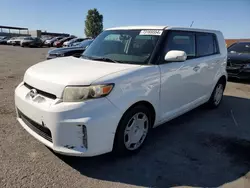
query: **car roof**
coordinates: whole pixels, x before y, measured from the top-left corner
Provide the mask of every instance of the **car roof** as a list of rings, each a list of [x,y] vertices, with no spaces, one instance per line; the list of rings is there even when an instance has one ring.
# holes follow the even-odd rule
[[[107,30],[135,30],[139,29],[137,30],[142,29],[163,29],[167,26],[126,26],[122,27],[117,27],[106,29]]]
[[[203,29],[187,27],[170,26],[125,26],[123,27],[119,27],[109,28],[105,30],[137,30],[144,29],[151,30],[149,29],[155,30],[153,29],[162,30],[178,30],[191,31],[206,32],[210,32],[214,33],[219,32],[221,31],[215,30]]]

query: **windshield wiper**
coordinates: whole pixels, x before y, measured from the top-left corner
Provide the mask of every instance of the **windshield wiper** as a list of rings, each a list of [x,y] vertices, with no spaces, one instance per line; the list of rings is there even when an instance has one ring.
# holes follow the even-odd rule
[[[121,63],[123,62],[119,61],[109,58],[105,57],[91,57],[90,59],[92,60],[103,61],[117,63]]]
[[[81,57],[85,59],[93,60],[100,61],[110,62],[117,63],[125,63],[121,61],[120,61],[105,57],[94,57],[82,55]]]
[[[81,58],[87,59],[91,59],[93,58],[83,55],[81,55]]]

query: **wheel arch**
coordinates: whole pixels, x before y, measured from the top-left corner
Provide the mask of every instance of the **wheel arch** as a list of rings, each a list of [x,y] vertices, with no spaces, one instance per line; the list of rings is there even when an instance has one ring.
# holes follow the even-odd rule
[[[226,86],[227,80],[226,76],[224,75],[222,75],[219,79],[217,83],[221,82],[225,85],[223,86]]]
[[[117,139],[116,135],[117,137],[117,131],[118,133],[120,123],[123,119],[126,113],[133,108],[140,105],[144,106],[148,109],[149,109],[152,120],[150,129],[151,128],[153,128],[156,118],[156,112],[154,107],[149,101],[143,100],[139,100],[141,101],[138,101],[134,103],[127,108],[122,115],[116,128],[113,142],[113,147],[112,151],[114,148],[116,138]]]
[[[136,106],[142,105],[143,106],[144,106],[149,109],[151,116],[152,119],[151,122],[152,120],[151,125],[152,128],[154,124],[156,119],[156,112],[154,106],[149,102],[145,100],[142,100],[138,101],[134,103],[127,108],[127,110],[125,110],[121,117],[121,119],[119,121],[115,131],[115,136],[118,129],[118,127],[120,123],[123,119],[125,114],[130,110]]]
[[[150,120],[152,121],[151,124],[152,128],[155,122],[156,116],[156,112],[154,106],[149,102],[145,100],[140,100],[142,101],[139,101],[130,106],[124,113],[123,115],[128,111],[134,107],[137,106],[141,105],[146,107],[150,112],[150,114],[152,119]]]

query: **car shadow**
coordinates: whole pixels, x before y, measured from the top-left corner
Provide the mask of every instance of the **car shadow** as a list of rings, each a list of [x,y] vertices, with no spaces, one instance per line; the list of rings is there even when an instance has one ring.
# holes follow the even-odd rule
[[[247,174],[250,170],[250,118],[249,114],[250,110],[250,100],[231,96],[224,96],[223,102],[219,108],[215,110],[209,110],[202,106],[192,111],[153,130],[147,141],[146,145],[135,155],[121,158],[117,158],[110,154],[89,158],[69,157],[56,155],[67,164],[81,173],[82,175],[101,180],[124,183],[131,185],[150,187],[194,186],[203,187],[216,187],[235,180]]]

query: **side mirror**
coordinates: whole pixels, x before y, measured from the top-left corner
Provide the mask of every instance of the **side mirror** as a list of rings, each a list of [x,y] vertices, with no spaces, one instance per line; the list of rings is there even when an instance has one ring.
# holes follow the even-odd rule
[[[167,52],[164,59],[165,61],[176,62],[182,62],[186,60],[187,58],[187,56],[185,52],[184,51],[172,50],[168,52]]]

